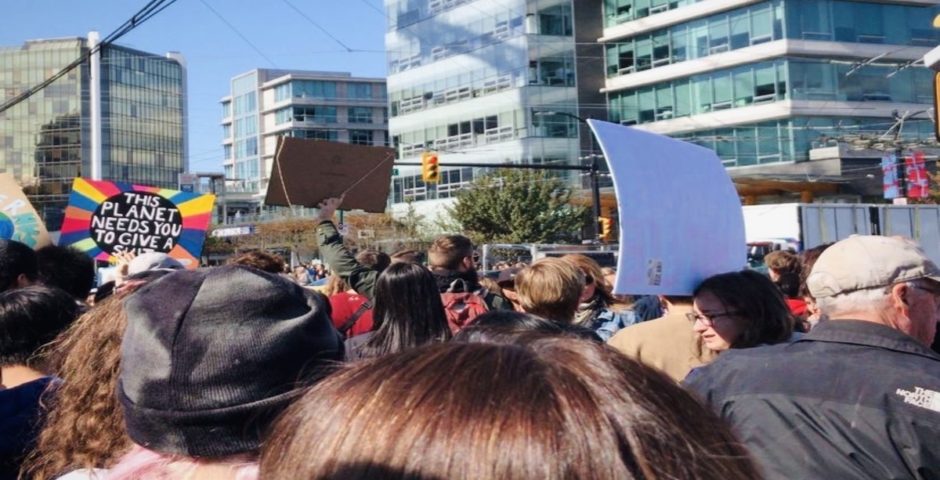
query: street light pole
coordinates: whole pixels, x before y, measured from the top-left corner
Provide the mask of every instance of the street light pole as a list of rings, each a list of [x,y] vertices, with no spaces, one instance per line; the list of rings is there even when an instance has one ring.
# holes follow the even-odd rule
[[[600,243],[600,230],[599,223],[601,215],[601,205],[600,200],[599,177],[598,147],[596,137],[591,130],[586,120],[576,115],[565,112],[553,111],[537,111],[533,109],[532,112],[533,117],[537,117],[558,115],[571,118],[588,127],[588,130],[591,136],[591,150],[589,154],[590,166],[589,172],[592,192],[593,218],[593,231],[595,243]]]

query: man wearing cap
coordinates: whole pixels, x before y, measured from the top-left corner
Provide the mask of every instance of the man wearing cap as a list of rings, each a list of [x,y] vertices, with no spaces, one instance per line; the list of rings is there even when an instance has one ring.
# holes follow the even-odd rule
[[[734,427],[737,433],[763,468],[767,478],[891,479],[904,478],[940,478],[940,357],[930,350],[940,313],[940,270],[913,242],[896,237],[854,236],[833,245],[820,256],[806,282],[826,320],[794,343],[726,352],[713,363],[695,371],[685,383]]]

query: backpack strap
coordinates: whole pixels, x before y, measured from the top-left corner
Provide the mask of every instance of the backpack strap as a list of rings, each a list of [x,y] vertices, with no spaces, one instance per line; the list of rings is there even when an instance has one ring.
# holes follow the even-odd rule
[[[368,300],[367,300],[359,306],[359,307],[339,329],[338,328],[339,332],[345,336],[347,332],[351,329],[361,316],[367,311],[372,308],[372,303]]]

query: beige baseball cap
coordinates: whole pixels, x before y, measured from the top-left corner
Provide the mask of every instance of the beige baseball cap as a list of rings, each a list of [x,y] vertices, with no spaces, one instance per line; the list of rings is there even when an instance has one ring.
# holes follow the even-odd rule
[[[807,285],[812,295],[817,298],[829,297],[854,291],[888,286],[897,283],[925,278],[940,282],[940,268],[930,260],[914,241],[900,237],[870,236],[854,235],[833,245],[821,254],[807,279]]]

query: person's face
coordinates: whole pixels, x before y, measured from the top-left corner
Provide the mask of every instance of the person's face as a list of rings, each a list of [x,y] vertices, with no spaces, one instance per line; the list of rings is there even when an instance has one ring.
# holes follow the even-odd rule
[[[925,282],[925,285],[907,289],[906,295],[907,309],[907,316],[910,322],[905,333],[915,338],[921,343],[927,346],[932,345],[937,329],[937,323],[940,318],[940,284],[933,282]]]
[[[688,315],[692,321],[692,329],[702,340],[705,347],[714,351],[722,351],[730,349],[743,332],[744,328],[743,322],[736,312],[730,310],[715,296],[710,292],[704,291],[694,298],[693,305],[693,311]]]

